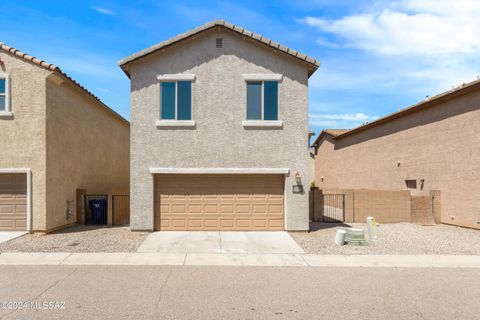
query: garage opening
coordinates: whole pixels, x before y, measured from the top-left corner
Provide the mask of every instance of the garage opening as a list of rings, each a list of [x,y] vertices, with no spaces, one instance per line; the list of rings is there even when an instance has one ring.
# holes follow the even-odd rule
[[[27,175],[24,173],[16,173],[12,174],[0,173],[0,231],[23,231],[27,230]]]
[[[273,174],[262,175],[258,174],[158,174],[155,178],[155,195],[154,199],[155,213],[154,218],[155,230],[236,230],[240,231],[255,230],[284,230],[284,176]]]

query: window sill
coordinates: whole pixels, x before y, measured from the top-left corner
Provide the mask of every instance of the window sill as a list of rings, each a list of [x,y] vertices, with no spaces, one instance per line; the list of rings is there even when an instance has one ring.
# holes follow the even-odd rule
[[[283,126],[283,122],[278,120],[247,120],[242,122],[243,127],[248,128],[282,128]]]
[[[0,111],[0,118],[13,118],[14,115],[13,112],[5,111]]]
[[[196,126],[196,122],[193,120],[156,120],[155,124],[157,128],[193,128]]]

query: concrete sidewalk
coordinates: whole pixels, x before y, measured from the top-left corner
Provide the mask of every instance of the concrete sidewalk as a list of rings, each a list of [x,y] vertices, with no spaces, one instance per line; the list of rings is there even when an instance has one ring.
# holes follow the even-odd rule
[[[322,255],[300,254],[249,254],[227,253],[1,253],[0,258],[0,265],[151,265],[190,266],[277,266],[308,267],[362,267],[401,268],[480,268],[480,256],[452,255]]]

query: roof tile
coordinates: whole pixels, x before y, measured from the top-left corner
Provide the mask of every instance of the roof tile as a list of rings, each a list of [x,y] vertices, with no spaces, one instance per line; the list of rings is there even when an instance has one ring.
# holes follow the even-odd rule
[[[128,121],[112,109],[105,104],[96,96],[91,92],[79,83],[64,72],[58,67],[45,61],[29,55],[19,50],[14,48],[7,45],[0,41],[0,49],[11,54],[36,65],[43,68],[56,73],[62,76],[72,83],[87,94],[99,102],[103,106],[111,112],[120,119],[125,122],[129,123]]]
[[[144,56],[149,54],[194,35],[200,32],[210,29],[215,26],[222,26],[258,41],[272,47],[312,65],[312,74],[321,64],[316,60],[280,44],[258,34],[254,33],[239,26],[230,23],[224,20],[214,20],[216,21],[209,22],[203,25],[162,42],[133,54],[123,59],[118,62],[124,72],[129,75],[127,68],[124,67],[129,63]]]

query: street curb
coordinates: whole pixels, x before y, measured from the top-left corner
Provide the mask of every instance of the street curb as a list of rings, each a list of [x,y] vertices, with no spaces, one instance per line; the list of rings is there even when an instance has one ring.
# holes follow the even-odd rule
[[[227,253],[67,253],[63,252],[49,253],[35,252],[37,253],[0,253],[0,265],[86,265],[131,266],[135,265],[166,266],[262,266],[285,267],[355,267],[378,268],[480,268],[480,256],[458,255],[323,255],[301,254],[249,254]]]

